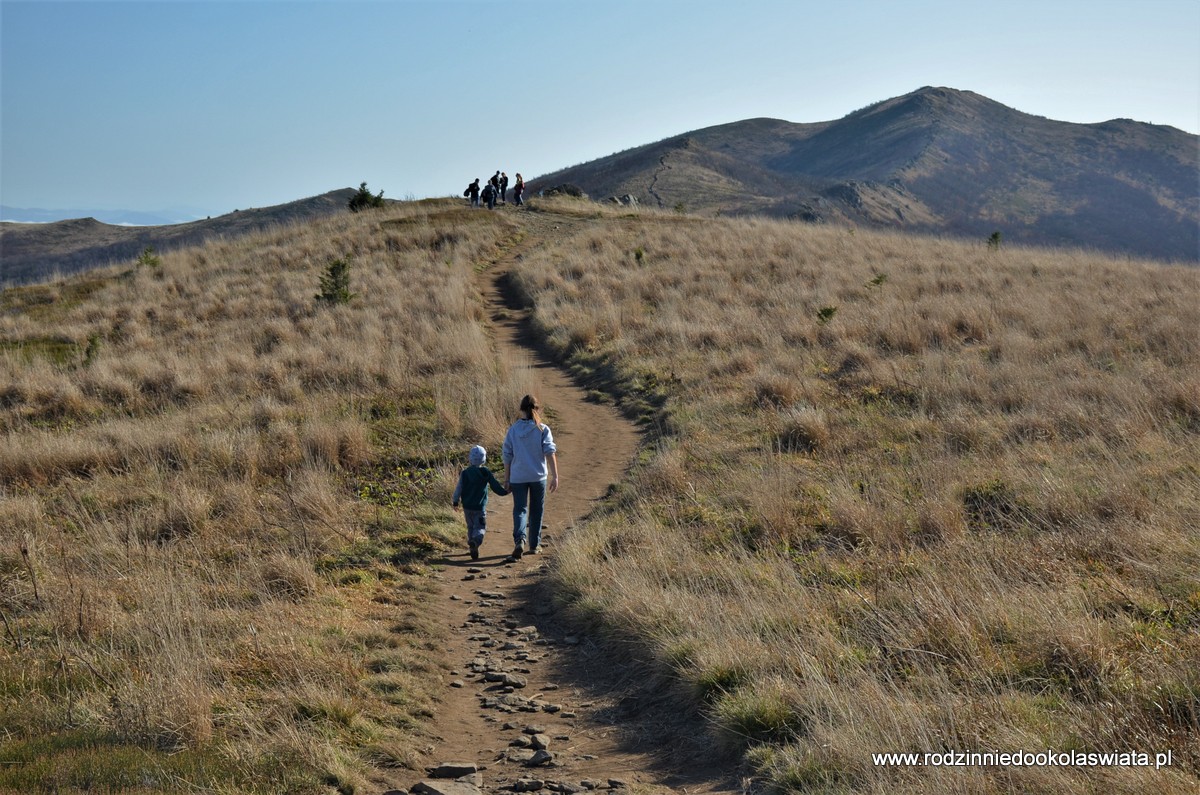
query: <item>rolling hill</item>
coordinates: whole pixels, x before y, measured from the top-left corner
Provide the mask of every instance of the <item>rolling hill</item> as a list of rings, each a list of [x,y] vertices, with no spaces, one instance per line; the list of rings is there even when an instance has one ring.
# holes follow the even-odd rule
[[[224,792],[254,795],[441,791],[412,783],[441,762],[468,763],[483,782],[458,793],[513,793],[529,775],[553,775],[566,793],[614,773],[634,785],[595,792],[706,795],[718,782],[697,770],[695,750],[740,793],[1196,794],[1200,775],[1200,349],[1200,269],[1101,255],[752,217],[718,219],[537,196],[487,213],[455,199],[402,202],[167,251],[156,268],[116,266],[0,294],[0,792]],[[542,392],[567,484],[549,500],[546,554],[507,563],[506,502],[497,497],[483,560],[471,561],[451,498],[470,445],[498,452],[522,395]],[[584,401],[640,424],[638,452],[621,450]],[[353,257],[348,301],[318,299],[334,263]],[[952,751],[979,761],[914,765],[904,759]],[[542,767],[523,726],[546,725]],[[536,386],[574,379],[573,398]],[[596,495],[628,461],[626,475],[600,501]],[[589,506],[586,520],[571,523],[565,505]]]
[[[898,228],[978,238],[1000,231],[1005,241],[1083,248],[1190,263],[1200,262],[1200,138],[1177,129],[1120,119],[1096,124],[1075,124],[1029,115],[969,91],[929,87],[864,108],[835,121],[803,124],[762,118],[705,128],[548,174],[530,182],[531,193],[568,182],[595,198],[631,195],[642,203],[712,215],[766,214],[806,221]]]
[[[355,190],[347,188],[275,206],[235,211],[218,217],[188,223],[160,226],[122,226],[106,224],[89,217],[42,224],[0,223],[0,284],[22,284],[59,274],[67,274],[124,260],[133,261],[148,245],[161,252],[199,244],[211,239],[236,236],[298,221],[312,220],[345,210]]]

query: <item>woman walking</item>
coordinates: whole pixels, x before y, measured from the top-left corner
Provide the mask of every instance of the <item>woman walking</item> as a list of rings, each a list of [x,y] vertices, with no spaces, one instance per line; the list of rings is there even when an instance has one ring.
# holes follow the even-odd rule
[[[505,467],[504,487],[513,495],[514,545],[511,560],[521,560],[527,535],[529,552],[534,555],[540,553],[542,520],[546,493],[556,491],[559,483],[555,446],[551,429],[542,421],[540,404],[534,396],[525,394],[520,404],[520,417],[510,426],[502,446],[502,460]]]

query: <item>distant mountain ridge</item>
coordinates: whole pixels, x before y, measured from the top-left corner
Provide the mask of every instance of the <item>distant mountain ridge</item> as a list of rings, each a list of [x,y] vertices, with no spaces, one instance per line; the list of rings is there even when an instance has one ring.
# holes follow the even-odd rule
[[[319,218],[335,212],[347,211],[349,199],[357,193],[354,189],[344,188],[309,198],[270,207],[241,210],[213,218],[185,223],[160,226],[130,226],[105,224],[91,217],[46,223],[0,223],[0,285],[15,285],[43,279],[55,274],[67,274],[120,261],[133,261],[148,245],[160,252],[196,244],[221,236],[236,236],[278,225]]]
[[[186,223],[200,219],[209,214],[193,210],[174,210],[152,211],[125,210],[75,209],[56,210],[37,208],[18,208],[0,204],[0,222],[27,223],[50,223],[59,221],[90,217],[108,224],[146,226]]]
[[[531,193],[560,184],[575,184],[594,198],[633,196],[643,203],[705,214],[768,214],[806,221],[870,225],[982,238],[999,231],[1005,241],[1087,248],[1172,261],[1200,263],[1200,137],[1174,128],[1121,119],[1095,124],[1075,124],[1022,113],[973,92],[929,87],[874,104],[833,122],[799,123],[760,118],[705,128],[531,179]]]

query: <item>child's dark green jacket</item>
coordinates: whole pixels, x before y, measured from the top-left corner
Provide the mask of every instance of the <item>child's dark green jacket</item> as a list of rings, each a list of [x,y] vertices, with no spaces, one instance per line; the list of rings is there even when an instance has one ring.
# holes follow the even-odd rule
[[[498,495],[503,496],[510,494],[486,466],[469,466],[461,471],[459,479],[452,498],[452,503],[456,508],[460,502],[465,510],[485,510],[488,497],[488,487]]]

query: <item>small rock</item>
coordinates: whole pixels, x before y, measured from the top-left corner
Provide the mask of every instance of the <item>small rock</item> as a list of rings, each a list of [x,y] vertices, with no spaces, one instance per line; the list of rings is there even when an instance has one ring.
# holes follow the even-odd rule
[[[514,792],[534,792],[545,788],[545,782],[538,779],[519,779],[510,786]]]
[[[426,768],[428,776],[438,779],[456,778],[472,774],[478,772],[478,765],[472,762],[443,762],[436,766]]]
[[[628,787],[628,783],[625,780],[616,778],[608,778],[608,784],[610,788],[624,788]]]
[[[537,626],[526,626],[517,628],[516,631],[518,634],[534,636],[536,637],[539,633]]]
[[[535,749],[542,750],[548,750],[550,743],[550,738],[545,734],[538,733],[531,736],[532,745]]]
[[[483,571],[480,567],[469,567],[466,572],[470,573],[477,574]]]
[[[540,726],[533,724],[528,724],[523,729],[523,733],[529,735],[542,734],[546,733],[546,729]]]
[[[543,704],[542,709],[543,711],[551,714],[562,711],[561,705],[555,704]]]
[[[455,781],[461,783],[470,784],[479,787],[483,787],[483,778],[481,773],[477,772],[457,778]]]
[[[461,601],[461,597],[455,594],[453,594],[448,598],[452,601]]]
[[[494,592],[476,591],[477,595],[484,599],[502,600],[506,599],[505,594],[498,592]]]
[[[477,642],[487,641],[491,639],[490,635],[482,634],[476,634],[468,637],[468,641]]]
[[[465,782],[442,780],[434,780],[432,781],[423,781],[414,786],[412,790],[413,795],[481,795],[480,787]]]
[[[530,762],[533,758],[536,752],[532,750],[522,749],[512,749],[507,752],[506,757],[508,761],[525,764]]]
[[[554,755],[546,750],[542,749],[543,750],[537,750],[525,764],[531,767],[550,764],[554,759]]]
[[[585,779],[580,782],[581,786],[588,790],[594,790],[599,788],[602,786],[600,782],[593,780],[589,779]]]
[[[577,718],[577,713],[570,711],[565,711],[565,710],[560,713],[560,717],[567,719]]]
[[[450,686],[454,688],[461,688],[465,687],[464,681],[460,679],[457,679],[450,682]]]
[[[516,736],[509,744],[510,746],[518,748],[530,748],[533,746],[533,742],[529,737],[523,736]]]
[[[505,685],[517,688],[522,688],[526,687],[528,683],[525,677],[515,674],[505,674],[503,680]]]
[[[546,684],[543,689],[547,691],[555,691],[561,688],[558,684]]]

